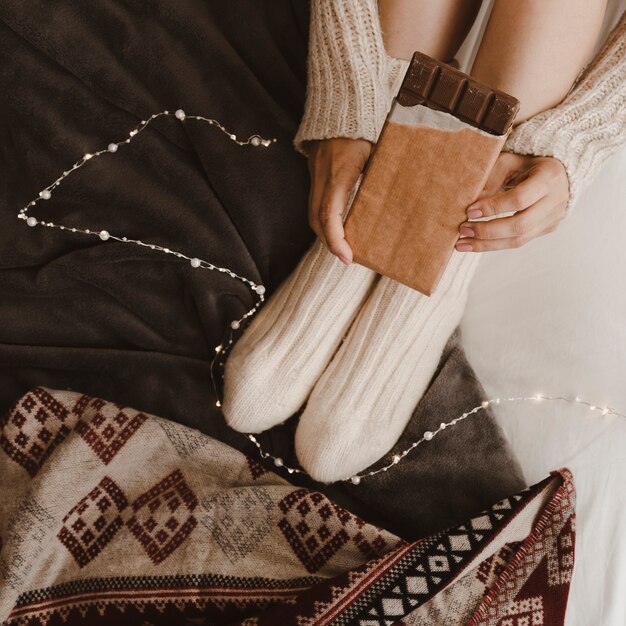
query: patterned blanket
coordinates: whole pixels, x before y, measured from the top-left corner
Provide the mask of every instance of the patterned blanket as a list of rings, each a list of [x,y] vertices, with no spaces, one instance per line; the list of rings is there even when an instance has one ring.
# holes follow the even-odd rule
[[[358,518],[319,492],[294,486],[227,445],[184,426],[88,395],[39,387],[20,398],[0,423],[0,620],[8,626],[105,625],[239,624],[243,626],[382,625],[558,625],[563,623],[574,557],[574,486],[568,470],[554,472],[542,482],[505,499],[466,522],[420,541],[409,542]]]

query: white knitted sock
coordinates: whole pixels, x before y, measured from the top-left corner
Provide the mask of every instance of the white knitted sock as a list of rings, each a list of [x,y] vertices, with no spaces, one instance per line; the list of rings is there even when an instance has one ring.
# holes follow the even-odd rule
[[[316,239],[293,272],[264,305],[236,343],[225,363],[223,410],[227,423],[233,428],[243,432],[260,432],[282,422],[296,412],[305,402],[317,380],[329,362],[380,275],[354,262],[346,266]],[[382,75],[376,79],[387,83],[387,91],[376,96],[376,108],[387,111],[408,66],[408,61],[396,59],[385,54]],[[362,180],[361,176],[352,191],[342,217],[346,216]],[[378,114],[373,137],[377,136],[385,118]],[[315,138],[330,136],[353,136],[349,133],[316,134]],[[359,132],[356,137],[370,136]]]
[[[316,480],[327,483],[347,478],[374,463],[392,448],[402,433],[434,373],[446,342],[459,322],[466,302],[468,285],[481,255],[475,253],[462,253],[455,250],[434,295],[428,297],[387,277],[381,278],[363,306],[339,349],[313,389],[296,430],[295,443],[297,457],[304,469]]]
[[[225,364],[223,410],[227,423],[233,428],[242,432],[258,433],[282,422],[296,412],[304,403],[315,383],[333,355],[379,275],[367,268],[355,263],[346,266],[324,246],[317,238],[289,277],[282,283],[256,315],[234,346]]]

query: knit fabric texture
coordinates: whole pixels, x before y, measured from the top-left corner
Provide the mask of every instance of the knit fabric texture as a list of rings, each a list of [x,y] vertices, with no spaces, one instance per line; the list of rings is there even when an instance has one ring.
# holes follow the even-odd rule
[[[338,347],[379,276],[374,271],[354,262],[346,267],[317,237],[295,269],[271,296],[235,344],[225,364],[222,410],[227,424],[236,430],[247,433],[259,433],[286,420],[302,406]]]
[[[348,478],[363,471],[388,453],[402,435],[436,371],[446,343],[461,319],[465,306],[472,277],[481,259],[481,253],[469,254],[454,250],[439,284],[430,297],[383,275],[359,311],[344,340],[312,390],[295,432],[295,449],[299,462],[308,474],[319,482],[328,483]]]
[[[306,155],[308,151],[305,142],[309,140],[336,137],[363,138],[375,143],[388,111],[387,84],[387,61],[378,14],[377,0],[342,1],[312,0],[307,71],[307,89],[304,115],[293,143],[299,151]]]
[[[307,140],[336,137],[362,138],[375,143],[388,111],[387,103],[397,92],[409,62],[392,57],[385,50],[376,0],[363,0],[358,2],[311,0],[311,11],[307,93],[303,118],[293,143],[299,152],[308,156]],[[504,150],[518,154],[555,157],[563,163],[569,179],[570,192],[567,214],[603,164],[626,139],[626,12],[601,49],[560,104],[514,127],[505,144]]]

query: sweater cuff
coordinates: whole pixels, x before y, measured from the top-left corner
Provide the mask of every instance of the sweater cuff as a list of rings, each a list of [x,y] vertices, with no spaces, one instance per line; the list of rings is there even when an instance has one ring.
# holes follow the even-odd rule
[[[393,99],[397,94],[410,61],[390,56],[385,51],[384,58],[384,69],[379,80],[371,90],[364,90],[362,100],[351,100],[345,90],[339,90],[323,99],[308,91],[304,115],[293,141],[296,150],[307,157],[309,150],[308,141],[338,137],[367,140],[375,144],[382,129]],[[327,84],[322,87],[321,91],[327,94],[332,87]]]
[[[326,0],[311,0],[311,17],[309,33],[309,49],[307,61],[307,90],[303,117],[293,142],[296,150],[308,157],[308,141],[336,137],[359,138],[375,142],[388,112],[387,83],[387,60],[379,20],[377,0],[360,0],[356,2],[330,2]]]

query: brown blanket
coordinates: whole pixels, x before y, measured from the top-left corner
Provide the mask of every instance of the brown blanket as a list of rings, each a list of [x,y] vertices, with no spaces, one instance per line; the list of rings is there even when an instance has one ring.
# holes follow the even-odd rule
[[[38,387],[21,397],[0,423],[0,619],[6,626],[107,625],[239,624],[243,626],[384,625],[430,625],[563,624],[574,554],[574,487],[568,470],[554,473],[539,484],[499,502],[461,524],[417,542],[410,543],[355,516],[319,492],[293,486],[235,450],[199,432],[164,419],[86,395]]]

